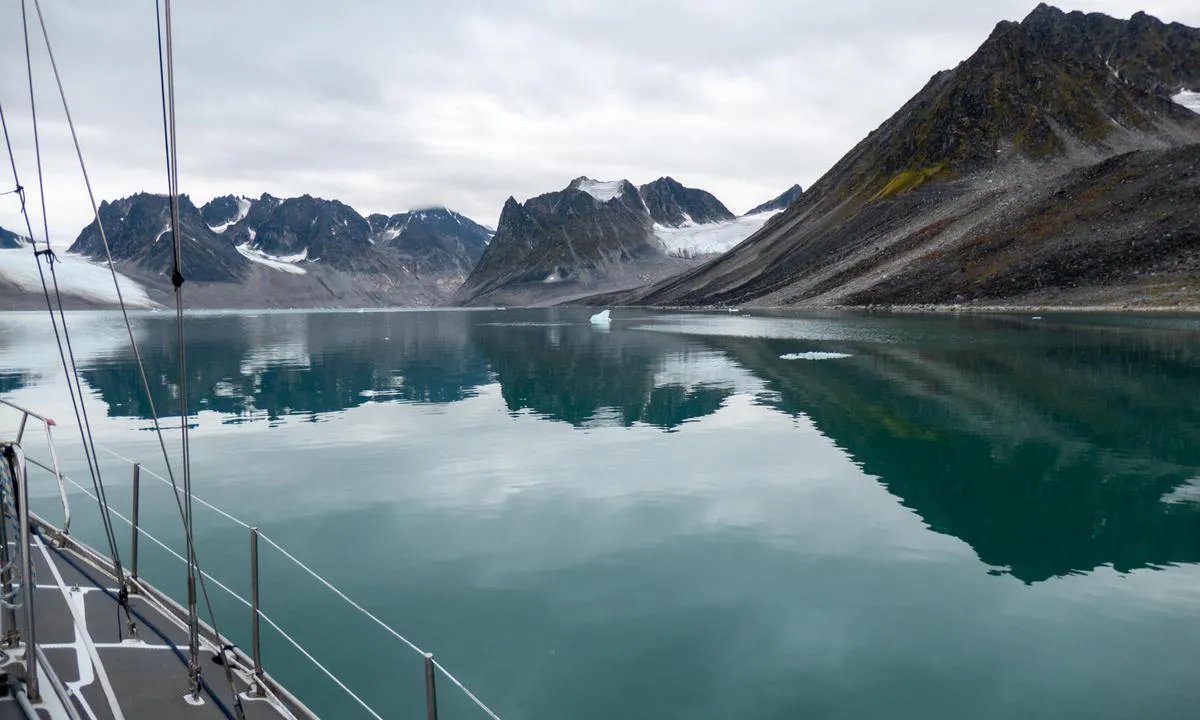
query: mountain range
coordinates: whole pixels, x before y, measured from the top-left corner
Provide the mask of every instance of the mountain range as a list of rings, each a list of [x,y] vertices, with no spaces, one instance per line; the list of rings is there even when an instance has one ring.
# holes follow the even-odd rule
[[[218,197],[198,208],[185,195],[180,202],[181,225],[185,239],[183,275],[195,285],[191,295],[200,306],[327,306],[439,304],[459,285],[483,253],[493,231],[460,214],[444,208],[429,208],[392,215],[375,214],[365,218],[345,203],[305,196],[282,199],[265,193],[256,199],[230,196]],[[169,291],[168,279],[173,266],[169,202],[165,196],[142,193],[116,201],[102,203],[99,212],[110,250],[121,272],[161,295]],[[105,259],[104,247],[97,224],[93,220],[70,247],[70,252],[96,260]]]
[[[454,298],[460,304],[538,305],[565,301],[596,293],[636,287],[685,268],[731,248],[760,227],[803,191],[797,185],[739,219],[710,192],[686,187],[669,176],[637,187],[627,180],[601,181],[579,176],[564,189],[531,198],[522,204],[511,196],[504,205],[493,241]]]
[[[562,189],[503,205],[495,232],[443,207],[367,218],[341,202],[316,198],[219,197],[199,207],[181,198],[186,275],[198,306],[241,307],[588,304],[818,306],[1011,305],[1200,307],[1200,104],[1200,30],[1138,12],[1126,21],[1095,13],[1065,12],[1042,3],[1020,22],[1001,21],[973,54],[955,67],[935,74],[921,90],[805,191],[797,185],[738,218],[712,194],[665,177],[643,185],[578,177]],[[118,268],[160,303],[169,297],[172,255],[166,198],[145,193],[101,204],[100,212]],[[105,255],[95,222],[84,229],[70,250],[95,260]],[[16,234],[0,231],[0,249],[20,246]],[[0,291],[10,282],[0,265]]]

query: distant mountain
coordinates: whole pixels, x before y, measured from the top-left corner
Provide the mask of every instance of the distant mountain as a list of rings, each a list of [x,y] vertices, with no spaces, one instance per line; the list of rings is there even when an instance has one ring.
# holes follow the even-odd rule
[[[579,176],[563,190],[534,197],[522,204],[510,197],[502,211],[494,238],[454,299],[463,304],[539,304],[635,286],[696,263],[698,259],[726,251],[759,228],[771,215],[737,218],[709,192],[686,187],[669,176],[638,187],[626,180],[599,181]]]
[[[298,258],[311,262],[321,262],[338,269],[356,272],[388,272],[394,268],[387,258],[372,244],[370,224],[351,207],[335,200],[327,200],[306,195],[283,200],[257,228],[255,238],[250,244],[252,248],[270,256]]]
[[[260,228],[284,200],[263,192],[258,199],[242,197],[227,196],[216,198],[205,205],[204,209],[208,214],[206,219],[216,232],[225,235],[233,245],[244,245],[254,241]]]
[[[147,193],[139,193],[130,197],[110,202],[101,201],[99,215],[113,260],[135,264],[152,275],[169,277],[174,267],[174,258],[170,204],[167,196]],[[223,241],[206,224],[200,212],[186,195],[180,198],[180,221],[185,241],[182,252],[184,278],[198,282],[239,282],[245,274],[248,262],[228,243]],[[104,241],[94,219],[70,246],[69,251],[97,260],[105,259]]]
[[[1066,13],[1042,4],[1020,23],[1001,22],[972,56],[952,70],[936,74],[922,90],[764,228],[730,253],[622,299],[653,304],[845,304],[955,302],[1131,302],[1139,305],[1200,292],[1178,234],[1194,238],[1200,222],[1171,203],[1200,201],[1187,151],[1169,149],[1200,141],[1200,116],[1183,105],[1200,85],[1200,31],[1138,13],[1126,22],[1098,14]],[[1089,255],[1121,264],[1103,279],[1066,259],[1077,243],[1086,243]],[[1151,153],[1116,166],[1090,166],[1130,150]],[[1127,202],[1131,182],[1145,189],[1141,204]],[[1030,262],[1041,268],[1038,285],[1029,286]],[[1159,223],[1168,222],[1176,235],[1165,243]],[[940,268],[954,267],[957,281],[947,284]]]
[[[504,303],[535,304],[547,298],[604,287],[607,281],[625,282],[627,287],[639,284],[634,266],[662,263],[667,257],[653,237],[651,218],[636,189],[629,181],[599,182],[579,177],[563,190],[534,197],[522,204],[510,197],[504,204],[494,238],[456,296],[456,301],[465,303],[482,301],[502,289],[506,291]]]
[[[664,177],[640,187],[638,191],[653,221],[658,224],[673,227],[677,227],[689,222],[699,224],[733,220],[735,216],[714,196],[705,191],[685,187],[671,177]]]
[[[212,200],[204,205],[200,210],[202,219],[214,232],[221,233],[245,218],[249,211],[252,203],[251,199],[226,195]]]
[[[197,306],[252,307],[418,305],[439,304],[460,284],[481,255],[490,231],[458,214],[440,209],[382,217],[379,229],[345,203],[308,196],[284,199],[265,194],[256,199],[229,195],[215,198],[198,209],[185,197],[180,200],[185,242],[183,253],[184,277],[192,284],[188,296]],[[113,255],[125,273],[155,292],[159,300],[170,289],[167,279],[174,264],[167,197],[142,193],[116,201],[102,203],[100,213]],[[94,221],[81,234],[70,250],[97,260],[104,258],[104,248]],[[388,225],[392,219],[401,224],[408,219],[405,231],[392,233]]]
[[[803,190],[799,184],[796,184],[775,198],[755,207],[747,212],[746,215],[753,215],[765,212],[774,212],[781,211],[785,209],[803,194]]]
[[[24,247],[27,242],[27,238],[4,228],[0,227],[0,249],[12,249]]]
[[[495,231],[445,207],[432,207],[393,215],[373,214],[367,218],[375,244],[393,248],[405,258],[406,265],[416,273],[438,273],[456,275],[466,278],[482,256]]]

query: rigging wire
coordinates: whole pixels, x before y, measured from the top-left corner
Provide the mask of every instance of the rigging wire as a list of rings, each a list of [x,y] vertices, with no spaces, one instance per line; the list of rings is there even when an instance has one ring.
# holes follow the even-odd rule
[[[176,503],[189,545],[189,553],[191,569],[190,577],[197,577],[210,620],[215,630],[219,631],[216,617],[192,539],[190,512],[185,511],[166,446],[163,432],[138,344],[134,335],[105,230],[98,208],[60,74],[56,63],[52,45],[41,9],[39,0],[33,0],[57,86],[99,234],[104,248],[107,262],[113,281],[122,315],[151,415],[156,435],[170,481],[176,497]],[[234,689],[232,674],[227,667],[225,674],[238,716],[243,717],[241,702]],[[177,174],[170,174],[173,202],[173,217],[178,225],[178,185]],[[162,65],[162,38],[161,15],[158,11],[159,4],[156,0],[156,20],[158,24],[158,32],[160,71],[160,84],[164,76]],[[197,631],[194,657],[198,675],[199,671],[198,631],[198,616],[195,610],[193,583],[193,597],[191,617],[196,621],[191,625]],[[185,434],[188,426],[186,420],[186,371],[182,370],[185,385],[180,394],[184,400],[182,411],[184,420],[182,424]],[[164,134],[166,122],[167,93],[164,85],[163,90]],[[190,468],[190,448],[185,447],[185,464]],[[182,359],[183,347],[181,336],[179,346]],[[168,170],[170,170],[171,155],[168,155]],[[190,472],[185,486],[190,486]],[[169,151],[172,146],[168,141],[165,145]],[[170,37],[168,33],[168,53],[170,48]],[[80,384],[80,396],[82,399],[82,384]],[[202,680],[193,687],[204,684]],[[27,227],[31,224],[26,217]]]
[[[168,120],[165,130],[168,136],[166,141],[168,180],[174,257],[173,261],[172,282],[175,292],[177,343],[179,354],[179,390],[183,485],[185,517],[185,538],[187,549],[187,588],[190,676],[194,694],[198,695],[200,668],[193,521],[191,494],[191,469],[187,409],[188,403],[185,340],[185,326],[183,309],[182,238],[179,203],[178,161],[175,113],[174,79],[171,8],[171,0],[163,0],[162,34],[165,39],[165,73]],[[160,79],[164,74],[162,70],[164,57],[160,52]]]
[[[196,585],[198,580],[215,631],[220,632],[195,551],[191,481],[191,464],[188,413],[188,392],[183,303],[182,244],[175,110],[171,0],[162,0],[162,13],[158,12],[160,2],[155,0],[159,45],[160,91],[165,99],[164,127],[170,197],[174,260],[171,284],[175,287],[177,340],[179,356],[179,385],[183,488],[183,512],[187,555],[189,654],[191,662],[189,672],[194,694],[198,696],[202,681],[199,656],[199,619],[197,609]],[[235,690],[231,668],[223,662],[224,671],[238,719],[245,719],[240,695]],[[163,66],[165,44],[165,73]]]
[[[35,4],[70,132],[100,238],[105,251],[106,261],[112,277],[124,323],[136,364],[157,440],[172,487],[176,495],[176,502],[182,522],[186,531],[187,521],[169,452],[167,450],[163,432],[139,346],[134,335],[102,219],[100,215],[69,106],[54,57],[52,46],[40,9],[40,2],[35,0]],[[200,585],[210,618],[215,626],[216,620],[197,558],[193,549],[193,561],[196,566]],[[166,124],[166,97],[164,83],[163,100],[164,128]],[[159,31],[159,49],[161,54],[161,25]],[[162,75],[160,55],[160,80]],[[18,191],[24,190],[18,186]]]
[[[39,194],[46,248],[38,251],[23,189],[20,182],[6,122],[4,124],[4,134],[21,203],[21,211],[24,216],[48,309],[50,315],[76,421],[79,428],[85,456],[103,516],[103,508],[107,501],[101,472],[85,403],[82,383],[78,373],[55,269],[56,259],[51,248],[45,199],[44,180],[35,94],[26,1],[21,1],[22,24]],[[103,526],[121,590],[122,598],[127,600],[128,591],[111,517],[104,516]],[[47,258],[46,263],[49,269],[62,327],[61,338],[42,264],[42,257]],[[125,601],[126,618],[130,631],[134,629],[134,621]]]

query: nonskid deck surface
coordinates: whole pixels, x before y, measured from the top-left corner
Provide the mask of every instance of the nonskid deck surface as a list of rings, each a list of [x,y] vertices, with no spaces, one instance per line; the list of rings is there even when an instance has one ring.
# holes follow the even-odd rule
[[[136,639],[128,636],[125,618],[114,598],[100,589],[51,549],[41,536],[32,539],[32,558],[35,568],[35,638],[50,665],[71,694],[81,717],[105,720],[123,717],[132,720],[155,718],[222,718],[222,710],[204,693],[200,705],[189,704],[187,669],[169,646],[149,628],[139,622]],[[186,657],[187,653],[187,625],[157,602],[135,594],[130,596],[129,605],[165,634]],[[311,717],[286,705],[284,700],[249,697],[248,668],[234,674],[234,686],[240,695],[247,720]],[[233,698],[222,666],[215,662],[215,647],[202,645],[202,674],[222,702],[232,710]],[[116,579],[69,549],[60,549],[115,595]],[[11,696],[0,698],[0,720],[25,717]],[[55,693],[43,673],[39,689],[48,706],[55,704]],[[13,674],[20,675],[20,650],[7,661]],[[39,717],[56,718],[61,716],[39,708]]]

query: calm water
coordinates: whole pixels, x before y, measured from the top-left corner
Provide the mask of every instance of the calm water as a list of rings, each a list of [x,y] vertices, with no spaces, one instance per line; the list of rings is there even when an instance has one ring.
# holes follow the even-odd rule
[[[506,720],[649,718],[1183,718],[1200,712],[1200,319],[1095,316],[978,318],[616,312],[610,332],[591,328],[586,310],[206,315],[190,319],[188,357],[196,492],[270,534],[455,671]],[[419,717],[423,703],[420,660],[264,547],[264,609],[387,717]],[[101,445],[162,469],[117,315],[81,314],[72,317],[77,358]],[[56,414],[70,472],[83,479],[53,339],[43,315],[6,313],[0,317],[0,396]],[[351,719],[364,714],[272,633],[266,638],[265,665],[324,716]],[[199,508],[201,562],[240,593],[248,589],[247,531]],[[176,409],[174,328],[170,314],[137,315],[135,328],[163,411]],[[166,490],[143,484],[143,519],[152,532],[178,547],[180,536]],[[181,587],[181,565],[144,545],[142,574],[166,589]],[[248,613],[214,588],[220,629],[248,645]],[[129,467],[102,452],[112,502],[128,505]],[[71,496],[77,532],[98,539],[95,504],[78,491]],[[442,684],[443,718],[483,718]],[[53,488],[43,482],[38,499],[45,514],[59,518]],[[816,352],[849,357],[784,360],[780,356]]]

